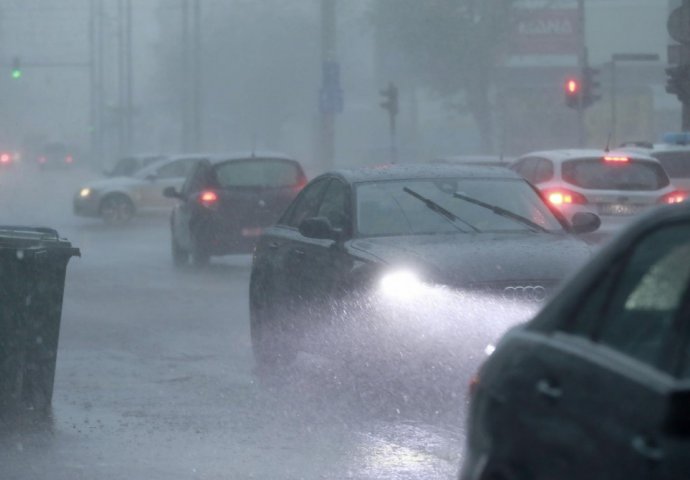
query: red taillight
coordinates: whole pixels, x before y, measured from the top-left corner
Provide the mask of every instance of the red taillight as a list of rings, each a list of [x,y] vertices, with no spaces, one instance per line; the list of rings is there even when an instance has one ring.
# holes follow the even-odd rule
[[[674,191],[660,198],[660,203],[669,204],[674,204],[681,203],[687,200],[688,196],[688,192],[680,191]]]
[[[38,160],[38,162],[42,164],[46,163],[46,158],[44,157],[39,157]]]
[[[218,200],[218,196],[216,192],[212,191],[203,191],[199,196],[199,200],[201,204],[208,207],[214,205]]]
[[[551,205],[558,206],[570,204],[587,204],[588,202],[586,198],[582,194],[564,189],[555,189],[542,192],[544,197]]]
[[[0,155],[0,163],[6,164],[11,162],[11,157],[9,154],[5,153],[1,154]]]
[[[65,162],[69,164],[73,163],[74,160],[72,156],[70,155],[65,158]]]
[[[621,156],[605,156],[604,159],[605,162],[620,163],[628,163],[629,161],[629,157]]]
[[[306,178],[301,178],[292,188],[295,193],[299,193],[307,184],[308,183]]]

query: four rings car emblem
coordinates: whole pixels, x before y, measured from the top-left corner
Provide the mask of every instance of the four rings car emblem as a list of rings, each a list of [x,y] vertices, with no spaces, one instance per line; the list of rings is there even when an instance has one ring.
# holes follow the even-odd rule
[[[523,286],[509,286],[503,289],[503,293],[502,295],[505,300],[520,301],[543,302],[547,297],[547,292],[546,288],[540,285],[527,285]]]

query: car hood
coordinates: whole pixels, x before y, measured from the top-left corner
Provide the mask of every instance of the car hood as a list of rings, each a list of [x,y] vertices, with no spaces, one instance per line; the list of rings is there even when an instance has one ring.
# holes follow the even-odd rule
[[[372,256],[389,265],[402,265],[423,270],[423,275],[432,276],[434,281],[456,286],[474,286],[506,284],[515,281],[539,280],[554,285],[572,273],[590,258],[592,252],[587,244],[567,234],[536,234],[532,233],[500,234],[481,233],[477,234],[460,234],[395,237],[384,237],[355,240],[351,247]]]

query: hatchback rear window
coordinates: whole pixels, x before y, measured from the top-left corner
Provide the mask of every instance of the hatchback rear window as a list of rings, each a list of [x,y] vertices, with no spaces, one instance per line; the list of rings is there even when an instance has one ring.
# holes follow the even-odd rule
[[[301,169],[293,162],[277,159],[265,159],[258,158],[239,161],[231,161],[217,165],[215,169],[218,182],[221,187],[280,187],[291,186],[301,183],[303,176]]]
[[[625,162],[607,162],[600,158],[592,158],[588,159],[581,159],[564,162],[562,166],[563,181],[582,188],[598,190],[639,190],[648,191],[661,189],[669,185],[670,181],[661,165],[647,161],[631,159]]]
[[[669,177],[674,178],[690,178],[690,151],[684,151],[682,152],[661,152],[653,153],[652,155],[659,160]]]

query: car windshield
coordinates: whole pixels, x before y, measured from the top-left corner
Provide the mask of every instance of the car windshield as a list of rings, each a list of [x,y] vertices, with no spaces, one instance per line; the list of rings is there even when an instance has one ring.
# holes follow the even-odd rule
[[[679,151],[657,152],[652,153],[652,156],[658,159],[667,173],[669,177],[674,178],[690,179],[690,150],[688,151]]]
[[[566,161],[562,166],[562,175],[564,181],[581,188],[597,190],[653,191],[661,189],[669,185],[669,178],[660,165],[651,162],[631,159],[627,161],[606,161],[601,158],[589,158]]]
[[[525,218],[549,231],[562,231],[562,226],[535,192],[523,180],[503,179],[491,179],[443,178],[431,179],[397,180],[359,183],[356,187],[356,230],[359,235],[365,237],[453,233],[474,231],[503,233],[532,230],[527,225],[494,213],[490,210],[453,196],[457,193],[500,207]],[[405,188],[433,202],[458,219],[452,219],[450,215],[439,215],[413,195],[408,194]]]
[[[280,159],[260,158],[253,158],[240,161],[231,161],[219,164],[214,169],[217,180],[221,187],[225,188],[236,187],[285,187],[299,184],[302,176],[298,167],[292,162]]]

